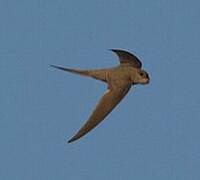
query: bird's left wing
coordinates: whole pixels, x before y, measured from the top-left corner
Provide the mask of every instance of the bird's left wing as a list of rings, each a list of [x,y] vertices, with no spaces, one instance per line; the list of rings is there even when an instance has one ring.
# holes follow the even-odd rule
[[[88,120],[83,126],[68,142],[69,143],[70,143],[78,139],[86,134],[95,127],[102,121],[104,120],[104,119],[113,109],[123,98],[128,92],[130,89],[131,85],[127,84],[129,85],[124,85],[123,87],[111,88],[109,88],[105,94],[103,96],[92,113]]]

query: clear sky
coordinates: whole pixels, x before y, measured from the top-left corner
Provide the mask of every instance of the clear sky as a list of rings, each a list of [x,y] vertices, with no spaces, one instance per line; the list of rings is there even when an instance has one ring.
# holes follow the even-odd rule
[[[113,179],[118,180],[130,179],[145,180],[200,180],[200,129],[200,86],[199,82],[200,52],[200,1],[196,0],[120,0],[88,0],[84,1],[70,0],[0,0],[0,7],[0,108],[0,179],[5,180],[17,179],[22,180],[68,180],[109,180]],[[118,63],[116,56],[109,51],[110,48],[126,49],[135,54],[142,60],[144,69],[150,73],[151,81],[150,85],[133,87],[129,94],[101,125],[77,142],[68,145],[67,141],[76,132],[87,119],[99,99],[106,89],[106,85],[101,82],[67,73],[51,68],[49,64],[80,68],[94,68],[111,67]]]

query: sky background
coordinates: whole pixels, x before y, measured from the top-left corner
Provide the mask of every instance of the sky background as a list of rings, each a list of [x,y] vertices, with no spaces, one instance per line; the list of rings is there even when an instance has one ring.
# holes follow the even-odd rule
[[[22,180],[67,180],[95,180],[112,180],[136,179],[141,180],[200,180],[200,130],[200,86],[199,82],[200,52],[200,1],[196,0],[153,0],[89,0],[85,1],[69,0],[0,0],[0,107],[0,179],[5,180],[17,179]],[[107,49],[112,48],[126,49],[135,54],[142,60],[144,69],[150,73],[151,83],[146,86],[135,86],[115,110],[93,131],[83,138],[71,144],[66,143],[87,119],[99,99],[106,89],[106,85],[101,82],[67,73],[48,67],[52,64],[80,68],[101,68],[109,67],[119,64],[116,56]]]

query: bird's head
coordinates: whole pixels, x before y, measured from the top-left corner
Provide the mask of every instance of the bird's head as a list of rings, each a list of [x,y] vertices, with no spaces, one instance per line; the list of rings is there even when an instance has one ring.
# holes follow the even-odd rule
[[[141,69],[137,69],[137,72],[135,77],[134,78],[134,84],[148,84],[150,82],[150,78],[147,72]]]

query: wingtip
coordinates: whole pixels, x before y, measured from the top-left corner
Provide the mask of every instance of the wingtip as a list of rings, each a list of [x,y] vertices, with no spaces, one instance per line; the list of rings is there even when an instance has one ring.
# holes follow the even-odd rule
[[[77,133],[77,134],[72,137],[70,137],[72,138],[68,140],[68,143],[72,143],[72,142],[76,141],[81,138],[81,137],[85,134],[81,135]]]
[[[70,140],[69,139],[68,143],[74,142]]]
[[[77,139],[75,138],[70,138],[72,139],[68,140],[68,143],[71,143],[75,141]]]
[[[115,52],[117,50],[115,49],[107,49],[110,51]]]
[[[111,51],[117,54],[121,52],[125,52],[128,53],[128,52],[122,49],[108,49]]]

